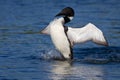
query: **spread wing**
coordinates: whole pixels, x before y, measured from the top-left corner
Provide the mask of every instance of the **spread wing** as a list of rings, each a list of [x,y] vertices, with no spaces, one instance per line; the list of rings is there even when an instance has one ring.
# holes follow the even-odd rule
[[[76,43],[82,43],[90,40],[93,41],[93,42],[98,44],[107,46],[108,44],[103,34],[103,32],[94,25],[90,23],[85,26],[81,28],[74,28],[68,27],[68,29],[67,34],[70,41],[72,45]]]
[[[108,46],[108,44],[103,34],[103,32],[94,25],[92,23],[88,23],[87,25],[81,28],[74,28],[68,27],[67,35],[70,41],[72,46],[77,43],[83,43],[91,40],[92,41],[95,43],[102,45]],[[46,34],[50,35],[50,25],[49,25],[39,33]]]

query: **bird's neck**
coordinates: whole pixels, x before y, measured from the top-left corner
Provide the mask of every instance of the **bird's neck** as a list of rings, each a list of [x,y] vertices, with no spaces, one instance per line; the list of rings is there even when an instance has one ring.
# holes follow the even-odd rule
[[[65,21],[63,17],[58,18],[56,19],[64,25],[65,23]]]
[[[62,17],[64,18],[64,22],[67,23],[71,21],[69,17],[65,16],[66,17]]]
[[[65,24],[69,22],[73,19],[73,17],[69,17],[66,16],[64,17],[57,18],[63,23],[61,24]]]

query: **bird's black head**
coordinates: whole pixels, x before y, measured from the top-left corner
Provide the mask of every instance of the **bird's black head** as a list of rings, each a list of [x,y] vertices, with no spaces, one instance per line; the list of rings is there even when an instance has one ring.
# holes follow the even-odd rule
[[[62,8],[61,12],[56,15],[57,16],[62,16],[73,17],[74,15],[74,11],[71,7],[67,7],[63,9]]]
[[[56,17],[59,16],[63,16],[65,20],[65,23],[69,22],[71,19],[72,21],[72,19],[74,16],[74,11],[71,7],[67,7],[63,9],[62,10],[62,11],[56,15]]]

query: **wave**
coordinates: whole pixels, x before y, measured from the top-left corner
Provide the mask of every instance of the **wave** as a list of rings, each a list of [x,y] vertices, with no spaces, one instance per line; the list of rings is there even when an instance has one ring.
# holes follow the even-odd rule
[[[120,47],[98,47],[94,48],[77,48],[73,49],[74,59],[71,61],[75,62],[79,62],[92,63],[100,64],[114,62],[120,62]],[[47,61],[52,60],[58,60],[62,61],[64,60],[60,53],[60,52],[55,49],[46,49],[48,50],[43,50],[38,53],[37,53],[33,55],[28,56],[27,58],[32,59],[49,60]]]

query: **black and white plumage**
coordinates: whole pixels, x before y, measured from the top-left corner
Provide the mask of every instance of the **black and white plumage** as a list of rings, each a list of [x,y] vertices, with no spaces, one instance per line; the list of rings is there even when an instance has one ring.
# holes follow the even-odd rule
[[[50,23],[46,28],[41,31],[42,34],[46,34],[50,35],[53,42],[53,43],[58,51],[60,51],[60,52],[66,60],[67,59],[71,59],[73,58],[72,47],[74,44],[81,43],[88,41],[90,41],[90,40],[98,44],[107,46],[108,44],[104,36],[102,31],[95,26],[94,24],[90,23],[89,23],[83,27],[81,28],[75,28],[64,26],[64,24],[70,21],[74,16],[74,10],[72,8],[68,7],[65,8],[58,14],[55,16],[61,16],[60,18],[56,18],[51,22]]]

